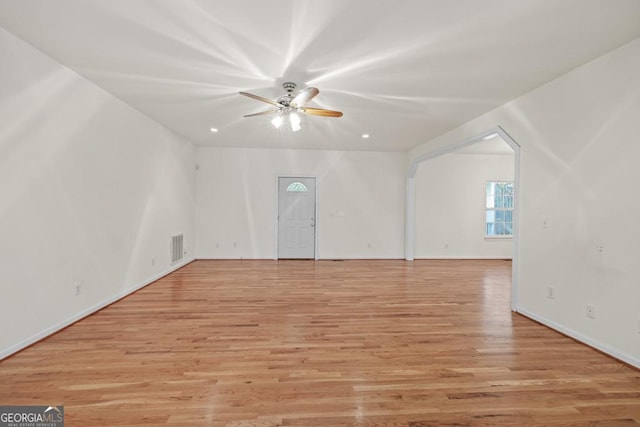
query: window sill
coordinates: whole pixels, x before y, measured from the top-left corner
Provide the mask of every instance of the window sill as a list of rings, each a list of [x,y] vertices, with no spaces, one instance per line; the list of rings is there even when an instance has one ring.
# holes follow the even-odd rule
[[[503,235],[489,236],[485,235],[484,238],[486,240],[512,240],[513,236],[514,235]]]

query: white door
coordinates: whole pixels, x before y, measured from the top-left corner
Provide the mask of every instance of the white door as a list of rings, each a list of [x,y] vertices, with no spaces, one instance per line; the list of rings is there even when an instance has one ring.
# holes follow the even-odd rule
[[[316,201],[316,185],[315,178],[287,177],[279,177],[278,192],[278,259],[288,258],[315,259],[315,223]]]

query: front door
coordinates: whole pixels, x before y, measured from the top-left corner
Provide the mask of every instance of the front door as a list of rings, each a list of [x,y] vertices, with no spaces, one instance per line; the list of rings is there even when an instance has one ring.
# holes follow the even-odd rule
[[[278,190],[278,258],[315,259],[315,223],[316,201],[316,185],[315,178],[287,177],[279,177]]]

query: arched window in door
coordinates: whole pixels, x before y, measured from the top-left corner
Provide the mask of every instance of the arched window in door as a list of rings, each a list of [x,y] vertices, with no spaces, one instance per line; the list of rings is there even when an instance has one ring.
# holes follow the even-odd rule
[[[296,181],[289,184],[286,190],[288,192],[307,192],[308,190],[306,186],[302,183]]]

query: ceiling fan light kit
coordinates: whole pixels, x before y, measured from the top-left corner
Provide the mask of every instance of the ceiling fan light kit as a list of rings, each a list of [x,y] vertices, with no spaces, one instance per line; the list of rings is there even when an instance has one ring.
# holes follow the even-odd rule
[[[271,120],[272,125],[276,128],[278,128],[282,125],[283,121],[283,117],[282,115],[278,115]]]
[[[298,132],[301,128],[301,120],[299,116],[296,112],[291,112],[293,113],[289,113],[289,117],[291,126],[293,132]]]
[[[293,93],[298,85],[292,82],[283,82],[283,88],[286,93],[275,100],[276,101],[246,92],[239,92],[240,94],[265,103],[272,105],[277,108],[246,115],[243,117],[250,117],[262,115],[277,114],[271,121],[272,125],[277,129],[283,124],[285,116],[288,116],[292,131],[297,133],[301,128],[301,119],[298,113],[327,117],[342,117],[343,113],[338,111],[307,107],[305,105],[318,95],[319,91],[316,87],[310,87],[306,88],[294,96]]]

